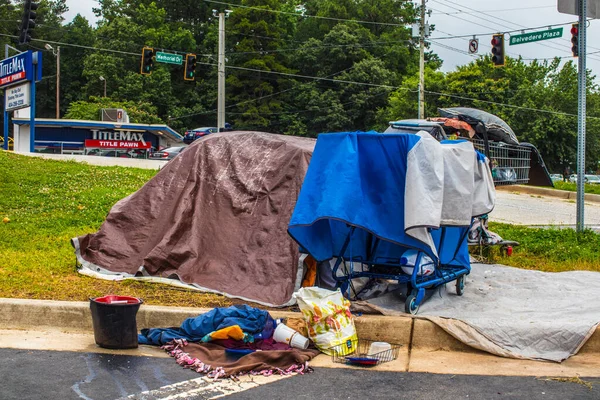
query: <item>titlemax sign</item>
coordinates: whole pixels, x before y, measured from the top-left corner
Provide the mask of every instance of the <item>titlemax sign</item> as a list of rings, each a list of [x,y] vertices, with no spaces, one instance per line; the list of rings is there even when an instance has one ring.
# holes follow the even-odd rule
[[[0,76],[4,76],[22,72],[25,73],[25,60],[22,58],[13,58],[7,62],[0,62]]]
[[[106,131],[92,130],[93,140],[123,141],[135,141],[142,142],[145,146],[146,143],[143,137],[143,133],[138,133],[127,131],[116,131],[118,132],[110,131]]]

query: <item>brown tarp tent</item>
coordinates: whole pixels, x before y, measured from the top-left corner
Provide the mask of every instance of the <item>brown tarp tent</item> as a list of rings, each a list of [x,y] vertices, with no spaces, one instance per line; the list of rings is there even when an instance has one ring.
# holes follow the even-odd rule
[[[287,228],[312,155],[315,140],[267,133],[238,131],[212,134],[195,142],[167,164],[160,172],[139,190],[114,205],[98,232],[72,239],[81,273],[105,279],[134,278],[180,285],[251,301],[270,306],[284,306],[293,304],[292,294],[299,286],[303,273],[298,246],[287,234]]]

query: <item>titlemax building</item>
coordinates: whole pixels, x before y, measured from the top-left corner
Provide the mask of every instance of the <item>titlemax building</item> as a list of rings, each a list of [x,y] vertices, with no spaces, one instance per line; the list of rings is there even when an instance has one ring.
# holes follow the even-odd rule
[[[145,158],[151,151],[182,144],[182,136],[167,125],[130,123],[126,111],[119,109],[102,110],[102,121],[54,119],[35,118],[35,153],[73,154]],[[24,111],[28,113],[29,109],[16,111],[13,119],[14,129],[14,150],[18,152],[30,152],[30,124],[29,115],[22,115]]]

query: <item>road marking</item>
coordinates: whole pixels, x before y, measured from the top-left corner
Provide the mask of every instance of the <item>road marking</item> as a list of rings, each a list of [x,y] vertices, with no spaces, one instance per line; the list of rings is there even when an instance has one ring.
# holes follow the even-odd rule
[[[237,382],[230,379],[219,379],[215,380],[207,377],[200,377],[195,379],[164,386],[160,388],[139,393],[124,397],[117,400],[160,400],[197,399],[214,399],[223,397],[257,387],[268,383],[272,383],[281,379],[287,378],[293,375],[272,375],[268,377],[260,376],[241,376]]]

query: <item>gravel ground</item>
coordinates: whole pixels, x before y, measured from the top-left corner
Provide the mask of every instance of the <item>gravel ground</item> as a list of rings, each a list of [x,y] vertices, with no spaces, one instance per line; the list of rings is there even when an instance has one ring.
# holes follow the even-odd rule
[[[497,191],[496,207],[490,214],[491,221],[523,225],[575,225],[576,221],[576,204],[574,200],[568,200],[556,198],[525,194],[518,194],[502,191]],[[584,221],[586,226],[597,229],[600,228],[600,203],[586,202],[584,210]]]

